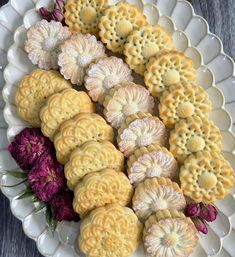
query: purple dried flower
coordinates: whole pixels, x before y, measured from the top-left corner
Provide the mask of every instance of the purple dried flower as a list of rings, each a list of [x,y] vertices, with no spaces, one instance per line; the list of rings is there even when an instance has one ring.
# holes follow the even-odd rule
[[[216,209],[213,205],[209,204],[207,205],[201,204],[201,209],[200,214],[199,216],[203,219],[209,222],[211,222],[215,220],[216,220],[216,218],[218,213]]]
[[[37,163],[42,154],[47,154],[51,152],[53,148],[53,144],[49,139],[44,136],[39,128],[25,128],[17,135],[15,137],[13,141],[8,147],[8,149],[12,156],[23,170],[29,170],[33,167],[35,163]]]
[[[51,12],[48,11],[45,7],[41,7],[39,10],[39,13],[42,18],[48,21],[48,22],[52,20]]]
[[[79,215],[74,212],[72,203],[73,201],[73,193],[70,191],[64,191],[54,197],[51,201],[51,203],[52,213],[55,219],[60,222],[61,221],[65,220],[66,221],[79,221]]]
[[[60,9],[62,12],[65,4],[64,0],[56,0],[55,7],[55,9]]]
[[[28,181],[32,189],[35,193],[38,198],[39,199],[45,202],[49,202],[52,198],[62,190],[65,188],[66,184],[66,180],[64,176],[63,167],[56,159],[56,157],[52,154],[46,154],[48,155],[43,155],[33,168],[29,171],[28,177]]]
[[[204,233],[202,234],[206,234],[208,233],[208,229],[205,222],[201,219],[199,218],[192,218],[192,220],[194,224],[198,231]]]
[[[51,15],[53,20],[60,22],[64,19],[64,17],[62,11],[59,9],[55,9],[53,10]]]
[[[191,203],[193,204],[189,204],[186,206],[185,213],[187,217],[193,217],[191,218],[195,217],[198,217],[200,212],[200,205],[195,203]]]

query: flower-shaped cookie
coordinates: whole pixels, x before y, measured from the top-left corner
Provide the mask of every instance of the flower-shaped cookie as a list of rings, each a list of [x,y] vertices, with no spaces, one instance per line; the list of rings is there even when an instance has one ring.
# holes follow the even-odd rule
[[[120,84],[109,90],[108,94],[105,98],[105,100],[103,104],[105,108],[104,113],[108,122],[115,128],[119,128],[128,116],[132,115],[139,112],[153,113],[154,104],[154,100],[152,96],[150,96],[149,92],[143,86],[139,85],[130,82],[128,83]]]
[[[213,122],[207,119],[203,118],[203,119],[198,116],[188,117],[185,121],[183,119],[176,123],[175,128],[171,132],[169,140],[170,148],[171,152],[178,161],[183,162],[188,155],[201,151],[205,150],[209,151],[220,152],[222,148],[222,137],[219,129],[215,126]]]
[[[122,83],[130,82],[134,79],[131,74],[131,71],[128,66],[124,63],[122,59],[112,56],[106,58],[100,59],[97,63],[91,64],[87,71],[87,75],[85,78],[85,86],[89,94],[93,101],[97,101],[102,104],[107,91],[116,85]]]
[[[65,164],[69,159],[71,152],[76,148],[80,146],[84,143],[90,140],[100,141],[107,140],[113,142],[113,137],[114,135],[112,127],[108,125],[104,119],[100,115],[93,113],[81,113],[70,119],[64,122],[60,127],[59,131],[56,135],[54,139],[54,143],[56,150],[56,154],[57,158],[60,163]]]
[[[67,27],[63,27],[60,22],[42,20],[31,26],[27,33],[27,39],[25,45],[25,50],[28,54],[28,56],[32,63],[39,66],[39,68],[47,70],[54,69],[58,69],[58,55],[60,51],[60,47],[63,42],[68,39],[71,35]]]
[[[171,153],[165,148],[158,145],[148,145],[150,146],[138,148],[128,159],[128,176],[130,180],[131,184],[136,185],[141,182],[147,178],[158,177],[167,177],[173,179],[178,173],[178,166],[176,161]]]
[[[146,65],[149,59],[160,51],[174,49],[173,40],[170,34],[161,27],[162,26],[156,25],[152,26],[148,25],[143,27],[139,27],[138,29],[133,31],[128,37],[126,42],[124,46],[124,54],[126,57],[126,61],[131,68],[137,73],[143,75],[146,69]]]
[[[40,109],[45,105],[46,101],[49,96],[66,88],[70,88],[72,86],[70,82],[66,81],[60,74],[60,73],[56,71],[35,70],[29,75],[24,77],[21,81],[17,89],[15,97],[15,103],[20,117],[27,121],[34,127],[40,127],[41,123],[39,115],[40,115]]]
[[[66,79],[70,79],[72,83],[80,85],[83,83],[86,70],[91,63],[101,58],[106,57],[104,45],[99,41],[97,41],[96,36],[88,34],[84,35],[80,33],[76,33],[62,45],[61,46],[61,51],[62,51],[59,55],[58,59],[58,63],[60,67],[60,71]]]
[[[117,140],[120,151],[127,157],[131,154],[138,148],[144,146],[148,146],[154,144],[162,145],[165,143],[166,137],[167,132],[165,126],[158,118],[153,116],[149,113],[139,112],[130,116],[129,116],[118,131],[118,136]]]
[[[83,180],[78,183],[74,191],[74,200],[73,202],[74,210],[82,217],[86,216],[89,212],[95,209],[95,208],[104,206],[107,204],[116,203],[122,206],[126,206],[130,203],[133,193],[133,189],[128,179],[124,173],[120,172],[110,169],[104,169],[104,170],[96,172],[91,173],[85,176]]]
[[[224,159],[222,155],[213,151],[203,151],[190,156],[185,160],[184,164],[181,168],[180,173],[180,177],[181,187],[185,195],[191,198],[196,202],[202,202],[206,204],[213,202],[218,199],[223,199],[227,195],[234,184],[234,173],[233,169],[228,161]]]
[[[130,257],[138,247],[141,241],[142,231],[142,224],[139,222],[137,217],[134,213],[130,208],[125,207],[115,204],[110,204],[103,207],[97,208],[96,210],[92,211],[90,215],[82,222],[80,230],[79,243],[80,248],[83,253],[88,257]]]
[[[179,84],[172,87],[165,91],[160,99],[159,110],[159,114],[164,123],[168,127],[173,127],[178,120],[183,118],[187,118],[191,116],[196,115],[202,118],[207,118],[212,108],[212,104],[206,91],[201,87],[197,85],[189,84],[184,86]]]
[[[159,210],[172,209],[180,210],[185,208],[186,202],[182,191],[176,182],[172,182],[169,178],[159,177],[153,178],[148,178],[144,180],[144,182],[139,183],[135,190],[135,192],[132,201],[132,207],[136,214],[140,220],[144,221],[151,215]]]
[[[152,257],[189,257],[197,245],[198,239],[198,233],[193,223],[190,218],[188,218],[182,213],[176,210],[164,210],[162,211],[158,211],[156,214],[149,217],[145,224],[144,235],[143,239],[145,248],[147,253]]]
[[[124,167],[124,157],[122,153],[116,149],[114,145],[108,141],[97,142],[95,141],[88,141],[78,148],[72,152],[70,158],[69,162],[65,166],[65,175],[68,181],[68,185],[70,189],[73,189],[77,184],[80,179],[87,174],[93,172],[108,168],[113,169],[117,171],[123,171]]]
[[[65,89],[59,93],[54,94],[48,98],[46,105],[41,109],[40,113],[41,125],[41,129],[44,135],[48,137],[53,141],[54,137],[58,131],[61,124],[65,121],[73,117],[79,113],[91,113],[95,111],[94,106],[89,97],[85,92],[79,92],[73,89]]]
[[[114,52],[123,53],[124,45],[128,36],[132,31],[144,26],[147,25],[147,21],[144,15],[138,7],[127,2],[122,1],[114,5],[111,6],[105,10],[103,15],[100,20],[99,25],[100,30],[99,35],[102,41],[106,44],[108,49],[112,50]]]
[[[80,32],[85,34],[89,33],[98,36],[98,24],[104,10],[108,7],[107,0],[68,0],[66,4],[65,5],[65,11],[64,15],[65,19],[65,23],[69,26],[70,31],[74,33],[76,32]]]
[[[183,85],[195,80],[196,76],[196,71],[193,64],[192,60],[181,52],[173,50],[169,51],[163,51],[159,53],[150,59],[146,67],[146,71],[144,75],[145,84],[153,96],[160,97],[163,92],[171,86],[179,83]]]

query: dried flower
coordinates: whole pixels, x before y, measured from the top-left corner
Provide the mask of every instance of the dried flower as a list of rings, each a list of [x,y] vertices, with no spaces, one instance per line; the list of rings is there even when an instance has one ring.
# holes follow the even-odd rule
[[[200,205],[195,203],[191,203],[193,204],[189,204],[186,206],[185,213],[187,217],[193,217],[191,218],[197,217],[199,216],[200,210]]]
[[[194,224],[198,231],[204,233],[202,234],[206,234],[208,233],[208,229],[205,222],[201,219],[197,217],[198,218],[192,218],[192,220]]]
[[[51,21],[52,19],[51,12],[48,11],[45,7],[41,7],[39,10],[39,13],[42,18],[48,21]]]
[[[64,0],[56,0],[56,2],[54,6],[54,8],[51,12],[47,9],[45,7],[41,7],[39,10],[39,13],[41,17],[49,22],[49,21],[53,20],[61,22],[64,18],[63,12],[65,3]]]
[[[44,136],[39,128],[25,128],[17,135],[15,137],[13,141],[8,147],[8,149],[12,156],[16,161],[22,170],[30,170],[38,161],[40,157],[44,154],[48,154],[52,151],[53,147],[53,143],[47,138]]]
[[[64,0],[56,0],[55,7],[55,9],[61,9],[59,10],[63,11],[65,3]]]
[[[201,204],[201,210],[199,215],[200,217],[201,218],[209,222],[211,222],[215,220],[216,220],[216,218],[218,213],[216,209],[213,205],[209,204],[207,205]]]
[[[51,14],[53,20],[60,22],[64,19],[64,17],[62,11],[59,9],[54,9]]]

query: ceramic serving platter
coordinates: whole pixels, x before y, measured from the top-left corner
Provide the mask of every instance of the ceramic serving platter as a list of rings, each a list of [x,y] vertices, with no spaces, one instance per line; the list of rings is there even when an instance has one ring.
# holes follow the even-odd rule
[[[192,58],[197,69],[197,82],[206,89],[213,103],[213,110],[210,118],[214,121],[221,131],[223,136],[223,154],[235,169],[235,157],[234,153],[235,141],[232,131],[235,127],[232,120],[235,119],[235,98],[234,87],[235,83],[234,72],[234,64],[231,58],[224,54],[222,44],[219,38],[209,32],[208,24],[202,17],[195,15],[192,7],[187,1],[167,0],[127,0],[142,9],[151,24],[158,23],[172,34],[176,48]],[[24,127],[28,125],[18,117],[14,103],[14,96],[19,80],[35,68],[31,63],[23,49],[27,29],[39,19],[37,11],[41,6],[47,6],[53,4],[53,0],[41,0],[37,1],[29,0],[13,0],[0,10],[0,31],[2,36],[0,40],[0,65],[2,69],[0,73],[1,88],[4,84],[3,75],[5,80],[5,85],[2,93],[5,104],[4,112],[0,112],[0,161],[1,185],[14,184],[17,180],[7,175],[4,171],[14,169],[16,165],[9,155],[6,149],[9,141]],[[72,247],[79,230],[79,224],[63,222],[58,226],[56,233],[52,235],[47,227],[42,213],[34,214],[34,207],[29,199],[19,200],[14,199],[24,190],[22,185],[15,188],[2,188],[2,192],[10,199],[11,209],[14,215],[22,221],[23,228],[26,234],[37,242],[38,248],[42,255],[50,257],[71,256],[85,256]],[[235,190],[223,200],[216,203],[219,213],[217,220],[211,224],[207,235],[200,235],[199,244],[192,256],[197,257],[215,256],[222,257],[235,256],[235,250],[232,243],[235,239]],[[145,257],[142,247],[141,247],[132,257]],[[4,108],[4,102],[0,100],[0,108]],[[120,1],[110,0],[110,5]]]

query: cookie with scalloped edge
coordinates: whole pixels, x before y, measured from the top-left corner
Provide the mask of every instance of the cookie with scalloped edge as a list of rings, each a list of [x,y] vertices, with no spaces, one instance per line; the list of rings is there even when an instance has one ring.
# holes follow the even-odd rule
[[[151,216],[149,218],[145,223],[144,233],[143,240],[144,246],[147,253],[150,257],[189,257],[197,245],[198,239],[198,233],[193,223],[190,218],[186,217],[183,213],[176,210],[162,210]]]
[[[58,132],[55,136],[54,141],[55,148],[56,150],[56,154],[57,158],[60,163],[65,164],[69,159],[71,152],[76,148],[80,146],[84,143],[91,140],[102,141],[106,140],[112,142],[113,142],[114,135],[113,128],[109,125],[106,122],[101,116],[95,113],[79,113],[79,114],[68,120],[62,123]]]
[[[192,199],[197,203],[202,202],[206,204],[212,203],[219,199],[223,199],[227,195],[229,194],[230,190],[234,185],[234,171],[229,162],[219,153],[212,151],[202,151],[188,157],[181,168],[179,177],[180,179],[181,187],[185,195]]]
[[[165,29],[158,25],[148,25],[146,26],[140,27],[130,33],[124,46],[124,51],[125,59],[128,65],[138,74],[143,75],[146,69],[146,65],[150,58],[157,54],[159,52],[165,50],[170,50],[174,49],[174,46],[172,37]]]
[[[113,52],[122,53],[128,36],[132,31],[144,26],[148,24],[145,16],[140,9],[136,6],[127,2],[121,2],[111,6],[105,10],[103,15],[100,19],[99,26],[100,31],[99,34],[103,43],[105,43],[107,48]]]
[[[98,207],[106,206],[104,205],[114,203],[124,206],[127,206],[130,202],[132,198],[133,193],[133,189],[126,175],[122,172],[118,172],[114,170],[110,169],[106,169],[88,174],[79,182],[75,188],[74,193],[73,208],[81,217],[85,217],[88,213]]]
[[[171,132],[169,140],[170,150],[176,159],[181,163],[185,160],[187,156],[193,153],[206,150],[207,151],[221,152],[222,148],[222,137],[219,128],[215,126],[213,122],[205,118],[201,118],[198,116],[194,116],[186,119],[183,119],[176,123],[174,128]]]
[[[45,106],[40,110],[41,127],[42,133],[53,141],[54,137],[58,131],[61,124],[68,119],[73,118],[76,114],[81,113],[91,113],[95,111],[95,108],[89,97],[86,93],[81,91],[77,91],[74,89],[66,89],[49,97],[47,101]]]
[[[16,92],[15,99],[15,103],[20,117],[28,122],[34,127],[40,127],[41,123],[40,117],[40,109],[45,105],[47,98],[53,94],[58,92],[66,88],[72,87],[71,83],[66,80],[61,76],[59,72],[52,70],[49,71],[37,69],[30,74],[24,77],[20,82]]]
[[[151,115],[150,113],[139,112],[134,114],[127,117],[127,118],[118,131],[118,136],[117,140],[120,151],[123,152],[126,157],[130,156],[138,147],[148,146],[152,144],[164,145],[167,136],[167,132],[164,124],[160,120],[160,119],[156,117]]]
[[[146,70],[144,74],[144,79],[146,86],[152,95],[159,98],[165,90],[167,90],[169,87],[179,83],[183,85],[187,84],[196,80],[196,70],[194,66],[193,61],[182,52],[174,50],[169,51],[164,51],[160,52],[150,59],[146,66]]]
[[[69,161],[66,163],[64,171],[65,172],[65,176],[68,181],[68,185],[72,190],[76,186],[80,179],[82,179],[86,174],[108,168],[113,169],[117,171],[124,171],[124,157],[122,153],[116,149],[114,145],[111,142],[107,141],[98,142],[94,141],[88,141],[80,147],[76,149],[71,153]]]
[[[178,167],[177,162],[172,154],[164,147],[157,145],[150,145],[146,147],[141,147],[135,150],[133,154],[129,156],[127,164],[127,168],[128,176],[130,180],[131,184],[136,185],[148,178],[159,177],[165,177],[173,179],[177,176],[178,172]]]

